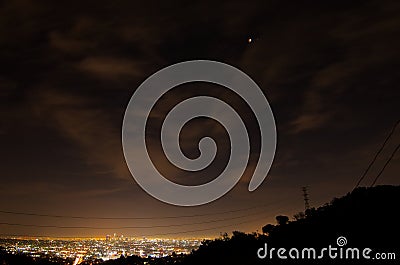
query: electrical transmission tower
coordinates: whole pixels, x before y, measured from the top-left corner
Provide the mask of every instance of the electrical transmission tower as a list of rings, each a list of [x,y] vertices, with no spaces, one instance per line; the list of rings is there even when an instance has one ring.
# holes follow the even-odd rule
[[[307,189],[307,187],[302,187],[303,195],[304,199],[305,211],[309,210],[310,209],[309,200],[309,195]]]

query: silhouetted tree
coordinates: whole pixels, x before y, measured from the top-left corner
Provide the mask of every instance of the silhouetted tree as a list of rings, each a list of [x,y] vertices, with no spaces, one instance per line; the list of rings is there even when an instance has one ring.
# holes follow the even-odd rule
[[[305,218],[305,213],[303,212],[299,212],[295,214],[294,214],[293,218],[297,221]]]
[[[276,216],[276,220],[278,224],[278,225],[282,226],[280,225],[284,225],[288,223],[289,219],[287,216],[279,215],[280,216]]]
[[[271,224],[268,224],[262,227],[262,232],[265,234],[269,234],[274,230],[275,226]]]

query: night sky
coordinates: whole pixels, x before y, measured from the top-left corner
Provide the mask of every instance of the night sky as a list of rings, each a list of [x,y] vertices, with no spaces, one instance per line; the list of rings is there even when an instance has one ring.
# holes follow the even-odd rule
[[[400,83],[400,1],[278,1],[212,1],[197,3],[190,1],[175,2],[127,1],[2,1],[0,11],[0,210],[34,214],[95,217],[132,217],[137,218],[191,216],[175,218],[133,219],[85,219],[21,215],[0,213],[0,235],[63,236],[103,236],[114,233],[132,236],[194,237],[213,236],[234,230],[251,232],[274,220],[276,215],[283,214],[290,216],[304,209],[301,187],[308,186],[311,206],[319,206],[351,191],[399,117]],[[178,207],[159,202],[141,189],[130,175],[123,156],[121,141],[121,128],[125,109],[136,88],[150,75],[171,64],[196,59],[220,61],[241,69],[259,85],[268,99],[275,117],[278,135],[277,150],[274,162],[266,180],[256,191],[250,193],[246,188],[256,161],[260,141],[255,119],[248,108],[236,95],[217,85],[195,83],[179,86],[163,97],[154,110],[148,136],[152,157],[159,170],[167,174],[169,179],[182,184],[200,184],[216,177],[223,169],[229,155],[226,134],[220,125],[207,119],[198,119],[182,130],[182,149],[190,157],[196,157],[198,140],[205,135],[215,136],[219,148],[216,161],[204,172],[191,176],[183,174],[168,164],[159,145],[159,129],[162,116],[178,102],[195,95],[211,95],[225,100],[237,109],[250,129],[252,153],[248,169],[239,184],[223,198],[206,205],[195,207]],[[400,140],[399,127],[361,185],[368,187]],[[397,154],[376,183],[399,185],[400,158]],[[73,229],[64,226],[84,226],[93,228]],[[147,228],[120,228],[127,226],[151,226]],[[65,227],[38,227],[34,225],[48,225]]]

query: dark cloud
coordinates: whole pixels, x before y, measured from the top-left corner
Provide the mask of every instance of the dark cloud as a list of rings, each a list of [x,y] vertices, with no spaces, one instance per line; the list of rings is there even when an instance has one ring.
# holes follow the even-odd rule
[[[54,128],[61,134],[66,137],[73,143],[78,145],[81,149],[81,157],[94,169],[93,173],[106,171],[111,177],[128,178],[129,176],[126,166],[123,161],[121,153],[119,130],[111,125],[110,116],[104,109],[95,106],[91,101],[81,97],[66,94],[58,93],[51,90],[48,90],[35,97],[34,111],[42,118],[48,119]]]
[[[78,69],[93,75],[99,78],[119,78],[125,76],[137,76],[142,74],[138,65],[135,65],[135,63],[127,60],[117,58],[95,57],[86,58],[78,64]]]

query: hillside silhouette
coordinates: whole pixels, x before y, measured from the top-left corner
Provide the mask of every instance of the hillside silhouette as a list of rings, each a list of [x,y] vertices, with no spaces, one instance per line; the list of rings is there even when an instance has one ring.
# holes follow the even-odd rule
[[[399,264],[400,254],[400,241],[399,222],[397,218],[398,208],[397,204],[400,200],[400,186],[379,186],[371,188],[358,188],[344,196],[340,198],[335,198],[329,203],[317,208],[312,208],[303,213],[298,213],[292,218],[281,215],[276,217],[276,224],[266,224],[262,229],[263,233],[254,233],[248,234],[236,231],[230,236],[226,234],[214,240],[205,240],[199,248],[188,255],[174,255],[164,258],[150,258],[144,259],[136,256],[122,257],[116,260],[101,263],[106,265],[165,264],[195,265],[200,264],[318,264]],[[296,260],[290,259],[284,260],[275,258],[271,259],[259,259],[256,251],[267,243],[269,247],[280,248],[322,248],[330,245],[337,247],[336,239],[344,236],[347,240],[345,247],[370,248],[375,252],[396,253],[396,259],[380,261],[374,260],[358,260],[330,259],[326,258],[321,260]],[[14,261],[18,259],[24,259],[23,264],[43,264],[26,257],[18,257],[2,252],[0,256],[0,264],[22,264]]]
[[[270,247],[298,248],[305,247],[323,248],[329,245],[336,246],[336,239],[341,236],[347,239],[347,247],[370,248],[377,252],[392,252],[396,253],[397,262],[388,260],[378,262],[374,260],[360,260],[359,263],[355,260],[332,260],[326,259],[318,262],[309,260],[280,260],[275,259],[273,264],[307,264],[314,263],[327,264],[398,264],[400,253],[400,239],[399,222],[397,218],[398,206],[397,204],[400,200],[400,186],[379,186],[371,188],[358,188],[341,198],[335,198],[329,203],[316,209],[312,208],[303,214],[297,214],[295,220],[291,221],[285,216],[277,216],[277,224],[268,224],[263,227],[264,234],[246,234],[234,231],[232,236],[205,242],[199,249],[188,256],[181,264],[265,264],[272,261],[268,260],[260,260],[255,253],[266,241]]]

